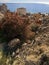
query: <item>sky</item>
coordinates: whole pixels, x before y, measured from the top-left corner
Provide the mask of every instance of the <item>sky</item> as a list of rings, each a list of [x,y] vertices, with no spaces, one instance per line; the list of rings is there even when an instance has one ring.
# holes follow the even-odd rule
[[[10,9],[12,11],[16,11],[17,8],[21,8],[22,7],[26,8],[28,12],[33,12],[33,13],[37,12],[48,13],[49,13],[49,0],[0,0],[0,4],[3,3],[7,3],[5,4],[9,7],[7,8]]]
[[[49,4],[49,0],[0,0],[0,3],[38,3]]]
[[[39,13],[37,12],[45,13],[49,13],[49,5],[45,4],[40,4],[42,3],[38,4],[40,3],[6,3],[7,6],[10,11],[14,12],[18,9],[16,8],[21,8],[22,7],[26,8],[27,12],[32,13]],[[0,3],[1,6],[3,4],[1,3]]]

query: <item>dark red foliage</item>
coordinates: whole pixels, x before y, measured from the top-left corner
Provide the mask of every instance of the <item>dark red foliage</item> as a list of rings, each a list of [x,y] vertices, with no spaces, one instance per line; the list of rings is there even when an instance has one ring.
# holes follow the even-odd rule
[[[26,37],[24,36],[25,34],[24,35],[25,29],[26,25],[27,27],[28,22],[28,18],[22,17],[21,17],[18,15],[12,12],[7,12],[5,15],[4,19],[2,20],[0,24],[1,26],[0,27],[2,31],[2,36],[9,41],[10,40],[16,37],[21,38],[19,39]]]

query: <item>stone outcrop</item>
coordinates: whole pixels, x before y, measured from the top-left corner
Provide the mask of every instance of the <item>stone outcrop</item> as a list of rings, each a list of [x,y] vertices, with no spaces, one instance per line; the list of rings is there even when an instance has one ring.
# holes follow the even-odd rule
[[[7,8],[6,4],[2,4],[1,6],[0,4],[0,12],[4,14],[7,12]]]
[[[3,15],[0,11],[0,22],[4,17],[4,13]]]

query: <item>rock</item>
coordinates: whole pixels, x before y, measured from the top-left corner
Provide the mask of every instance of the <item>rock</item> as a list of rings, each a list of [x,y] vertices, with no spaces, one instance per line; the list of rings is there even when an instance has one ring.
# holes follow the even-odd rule
[[[17,49],[16,52],[17,55],[19,53],[19,49]]]
[[[16,54],[16,50],[18,54],[19,53],[19,49],[18,51],[17,49],[21,47],[20,39],[16,38],[12,40],[8,43],[8,46],[7,50],[10,55],[12,55],[13,52],[14,52],[13,56],[14,55]],[[5,49],[6,49],[6,48],[5,47]]]
[[[35,40],[36,44],[41,45],[42,41],[42,39],[39,35],[39,37],[36,37]]]
[[[15,52],[13,52],[12,55],[12,57],[15,57]]]
[[[0,60],[2,57],[2,51],[0,51]]]
[[[32,40],[31,44],[33,45],[35,41],[36,40]]]
[[[6,4],[2,4],[1,6],[0,4],[0,12],[4,14],[8,11],[7,6]]]
[[[31,40],[29,40],[25,41],[29,44],[31,43]]]
[[[0,22],[4,17],[4,13],[3,15],[0,11]]]
[[[40,59],[39,65],[49,65],[49,57],[46,56],[48,55],[43,54]]]
[[[34,65],[36,64],[32,61],[27,61],[26,60],[25,65]]]
[[[10,47],[15,47],[15,46],[20,44],[20,39],[17,38],[12,40],[8,43],[9,48]]]
[[[26,46],[27,44],[28,43],[24,43],[23,46]]]
[[[25,63],[23,59],[19,56],[14,60],[14,61],[12,65],[25,65]]]

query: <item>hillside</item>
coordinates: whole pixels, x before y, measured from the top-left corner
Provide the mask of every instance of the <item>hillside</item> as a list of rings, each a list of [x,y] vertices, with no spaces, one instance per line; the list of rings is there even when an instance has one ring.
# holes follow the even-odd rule
[[[3,14],[4,13],[0,12],[0,65],[49,65],[49,14],[35,13],[33,14],[29,13],[25,13],[25,15],[21,14],[24,12],[20,12],[19,10],[20,14],[16,12],[12,12],[7,8],[6,12]],[[20,8],[23,9],[21,11],[24,9]]]

